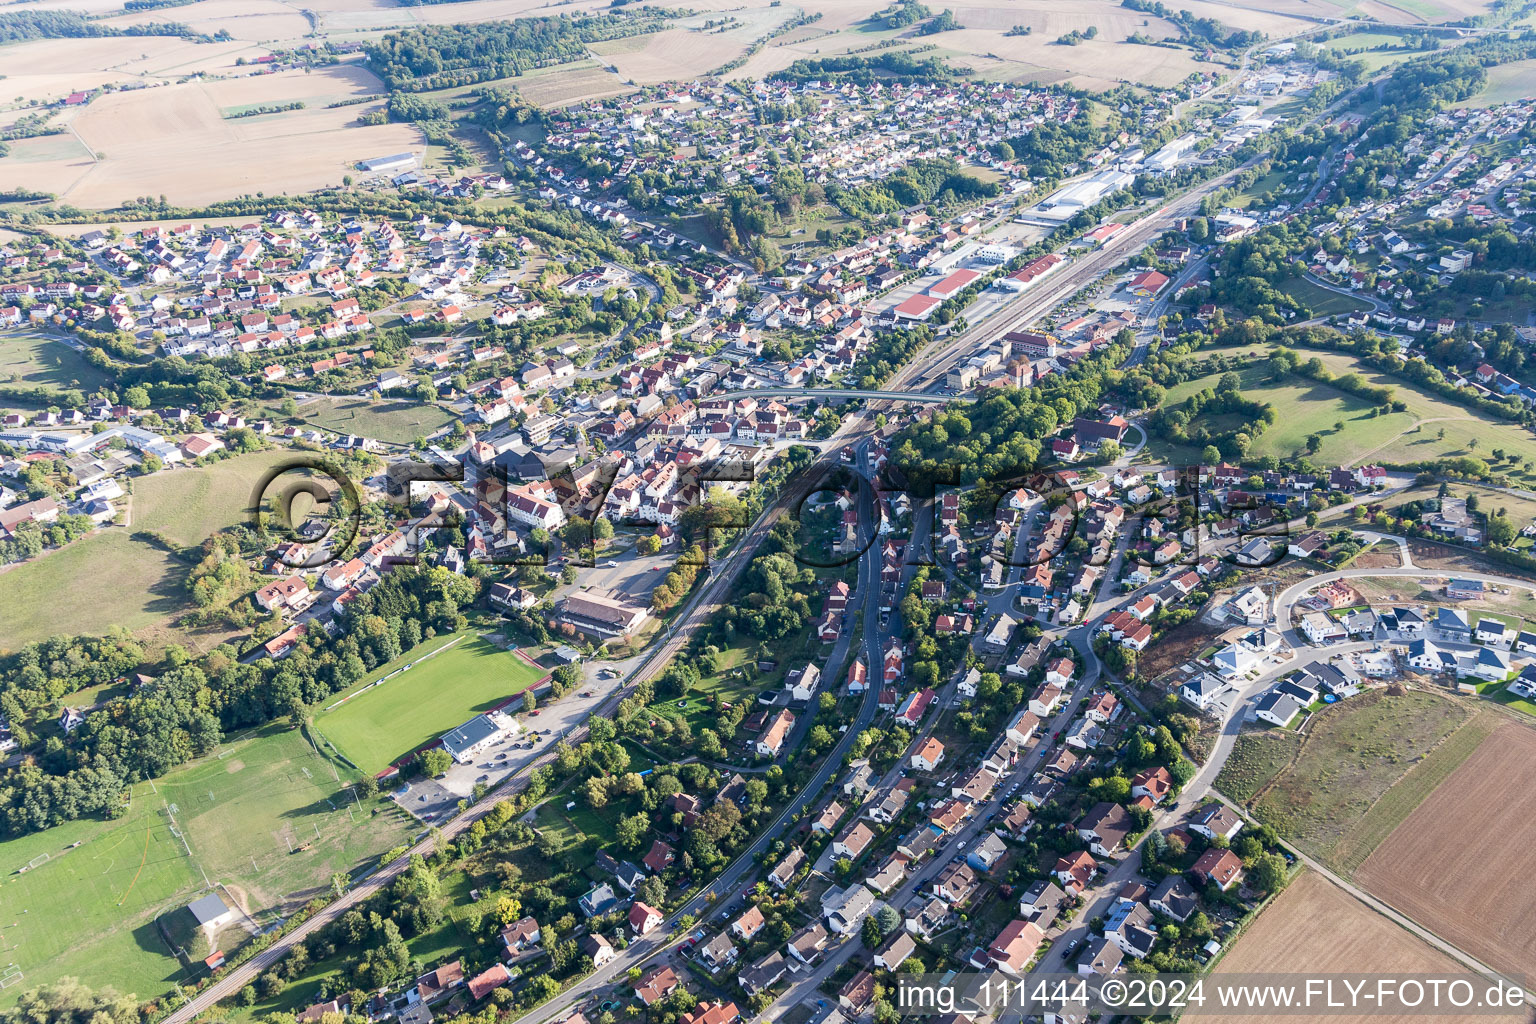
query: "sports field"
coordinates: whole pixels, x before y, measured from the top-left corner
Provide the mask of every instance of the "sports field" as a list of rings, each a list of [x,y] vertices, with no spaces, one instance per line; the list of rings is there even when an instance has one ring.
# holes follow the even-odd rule
[[[221,746],[217,752],[153,782],[134,785],[128,813],[117,821],[79,821],[0,844],[0,971],[13,962],[24,974],[23,984],[0,991],[0,1006],[10,1005],[21,991],[63,976],[76,976],[98,988],[109,984],[147,999],[158,995],[176,980],[187,980],[154,926],[159,915],[184,905],[209,883],[220,885],[262,925],[327,884],[333,872],[357,873],[411,834],[410,821],[389,800],[358,807],[343,787],[350,775],[316,753],[300,732],[273,726]],[[40,865],[20,875],[15,872],[36,858]]]
[[[422,656],[441,649],[455,638],[442,635],[425,642],[368,678],[368,684],[414,662],[415,666],[360,694],[335,709],[316,716],[314,726],[342,754],[365,771],[378,772],[478,713],[490,710],[541,680],[547,673],[472,631],[465,631],[453,646],[428,658]]]

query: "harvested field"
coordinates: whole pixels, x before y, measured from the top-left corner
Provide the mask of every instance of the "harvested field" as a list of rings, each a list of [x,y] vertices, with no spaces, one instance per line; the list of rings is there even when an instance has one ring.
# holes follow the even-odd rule
[[[1354,877],[1363,887],[1456,945],[1501,971],[1524,974],[1536,960],[1536,918],[1530,914],[1526,883],[1536,871],[1536,849],[1525,826],[1536,817],[1536,789],[1529,784],[1536,771],[1536,730],[1506,722],[1485,739],[1465,761],[1401,823],[1364,863]]]
[[[235,67],[238,56],[254,57],[267,51],[250,43],[238,40],[209,44],[200,44],[172,37],[146,36],[126,40],[119,38],[42,39],[4,46],[5,102],[14,102],[15,97],[45,100],[60,98],[77,89],[84,90],[112,84],[163,84],[178,76],[199,71],[222,74],[245,74],[248,70]],[[157,11],[158,20],[165,20],[164,11]],[[68,4],[69,9],[78,9],[80,5]]]
[[[592,62],[577,62],[523,76],[515,81],[515,90],[529,102],[542,107],[556,108],[590,100],[628,94],[635,91],[635,87],[628,85],[617,75]]]
[[[298,40],[310,31],[310,22],[298,8],[273,0],[202,0],[187,6],[176,8],[174,18],[200,32],[212,35],[224,30],[236,39],[269,41]],[[107,24],[120,27],[167,20],[171,16],[164,10],[150,10],[108,19]]]
[[[326,104],[355,96],[383,93],[377,78],[357,67],[334,67],[310,73],[288,72],[251,78],[189,83],[108,95],[93,102],[78,115],[72,125],[100,162],[78,174],[72,164],[41,162],[23,165],[41,180],[20,182],[54,191],[74,205],[89,208],[112,207],[133,196],[163,194],[173,203],[201,204],[246,193],[301,192],[338,184],[361,158],[421,148],[418,132],[408,125],[355,126],[355,120],[374,106],[368,104],[325,110]],[[224,116],[230,109],[295,101],[307,103],[306,109],[229,121]]]
[[[651,34],[640,47],[629,46],[634,40],[628,38],[593,45],[591,49],[614,67],[621,77],[643,83],[647,83],[685,79],[704,74],[741,54],[748,41],[733,38],[731,33],[705,34],[684,28],[674,28]]]
[[[609,6],[604,0],[577,0],[560,4],[558,12],[550,10],[549,0],[475,0],[408,7],[397,6],[388,0],[322,0],[312,6],[327,33],[358,33],[428,24],[465,24],[557,13],[573,14]]]
[[[1252,924],[1213,970],[1214,977],[1245,973],[1362,973],[1421,974],[1464,971],[1464,966],[1388,919],[1377,914],[1317,873],[1307,872],[1299,876]],[[1364,1013],[1356,1015],[1331,1014],[1322,1019],[1339,1024],[1420,1024],[1431,1019],[1443,1022],[1508,1022],[1529,1020],[1526,1015],[1391,1015]],[[1270,1015],[1201,1014],[1188,1019],[1226,1024],[1258,1024],[1275,1019]]]

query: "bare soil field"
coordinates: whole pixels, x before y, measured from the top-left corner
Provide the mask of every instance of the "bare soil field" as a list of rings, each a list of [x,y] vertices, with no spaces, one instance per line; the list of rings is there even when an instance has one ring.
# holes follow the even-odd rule
[[[1373,568],[1401,568],[1401,559],[1400,550],[1396,544],[1384,543],[1361,552],[1350,563],[1350,568],[1358,569]]]
[[[1499,727],[1391,833],[1354,875],[1359,884],[1444,938],[1501,971],[1524,973],[1536,960],[1536,918],[1530,914],[1526,883],[1536,871],[1536,845],[1530,841],[1529,823],[1536,818],[1536,789],[1529,784],[1536,771],[1536,731],[1510,721]]]
[[[1204,624],[1198,619],[1193,619],[1170,630],[1154,645],[1138,659],[1138,670],[1143,677],[1150,679],[1170,670],[1195,657],[1221,633],[1220,629]]]
[[[373,107],[371,103],[326,110],[326,104],[353,96],[382,93],[382,84],[365,69],[337,66],[308,74],[296,71],[248,78],[195,82],[103,96],[81,111],[72,126],[99,161],[82,172],[78,157],[19,163],[18,183],[55,192],[70,203],[85,208],[111,207],[133,196],[164,194],[172,203],[201,204],[246,193],[300,192],[335,185],[363,158],[422,148],[418,132],[408,125],[356,126],[356,118]],[[297,101],[306,102],[306,109],[231,120],[227,115],[253,106]]]
[[[1380,916],[1317,873],[1308,872],[1301,875],[1253,922],[1213,971],[1214,978],[1241,973],[1362,973],[1421,974],[1465,971],[1464,966],[1385,917]],[[1390,1015],[1365,1013],[1357,1015],[1328,1015],[1329,1024],[1420,1024],[1431,1019],[1441,1022],[1508,1022],[1529,1020],[1526,1015]],[[1217,1024],[1258,1024],[1275,1019],[1269,1015],[1202,1014],[1188,1019]]]

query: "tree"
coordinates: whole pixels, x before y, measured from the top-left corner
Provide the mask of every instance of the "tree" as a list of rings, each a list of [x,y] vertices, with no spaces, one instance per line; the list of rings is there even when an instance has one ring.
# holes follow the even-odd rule
[[[861,927],[861,937],[864,945],[871,950],[877,949],[882,943],[884,934],[878,921],[874,916],[867,916]]]
[[[1214,445],[1208,445],[1203,449],[1202,456],[1202,463],[1206,465],[1213,466],[1220,464],[1222,460],[1219,449]]]
[[[423,775],[430,777],[440,776],[450,768],[453,762],[452,756],[445,750],[439,747],[435,747],[418,753],[417,761]]]
[[[1254,888],[1266,893],[1273,892],[1284,883],[1286,875],[1286,863],[1280,855],[1275,853],[1264,853],[1257,858],[1248,870],[1248,881]]]
[[[522,906],[520,900],[504,894],[498,897],[493,910],[494,917],[504,928],[520,919],[522,915]]]
[[[532,689],[523,690],[522,697],[523,710],[530,713],[537,709],[537,699]]]
[[[1506,515],[1501,512],[1490,517],[1487,522],[1487,538],[1490,543],[1500,546],[1507,546],[1513,543],[1517,535],[1517,531],[1514,522]]]
[[[665,902],[666,888],[665,882],[658,876],[652,875],[645,878],[638,888],[637,894],[642,901],[654,907],[659,907]]]
[[[334,894],[339,898],[344,894],[349,886],[349,876],[342,872],[334,872],[331,877],[331,884]]]
[[[615,827],[615,837],[621,846],[628,850],[635,850],[641,846],[649,828],[649,818],[644,812],[620,818]]]

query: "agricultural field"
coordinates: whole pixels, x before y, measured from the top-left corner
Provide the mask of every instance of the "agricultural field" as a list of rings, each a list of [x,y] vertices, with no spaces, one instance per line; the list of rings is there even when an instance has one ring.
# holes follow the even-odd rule
[[[356,126],[355,120],[376,106],[368,103],[327,110],[327,104],[384,91],[380,81],[359,67],[337,66],[315,71],[192,81],[103,95],[76,113],[68,124],[87,152],[48,160],[16,161],[9,172],[14,184],[52,192],[83,209],[109,207],[138,195],[165,195],[172,203],[201,204],[245,193],[301,192],[339,184],[360,160],[389,153],[422,149],[417,129],[407,125]],[[231,120],[226,115],[251,106],[304,102],[306,109]],[[166,159],[173,147],[178,157]]]
[[[634,87],[626,84],[619,76],[594,62],[577,62],[560,65],[522,76],[516,82],[515,90],[529,102],[541,107],[558,108],[581,102],[624,95],[634,91]]]
[[[131,528],[158,532],[179,545],[190,547],[199,544],[214,533],[246,519],[253,490],[270,467],[293,460],[294,454],[284,449],[246,454],[205,466],[177,468],[134,479]]]
[[[1305,871],[1250,925],[1212,971],[1215,978],[1245,973],[1384,973],[1402,975],[1461,972],[1462,964],[1370,909],[1320,875]],[[1421,1015],[1391,1015],[1364,1013],[1356,1015],[1330,1014],[1327,1019],[1338,1024],[1412,1024],[1428,1019]],[[1529,1018],[1518,1014],[1505,1016],[1436,1014],[1433,1019],[1461,1024],[1523,1021]],[[1269,1015],[1203,1014],[1199,1018],[1222,1024],[1255,1024],[1274,1019]]]
[[[1398,790],[1393,801],[1411,810],[1413,787],[1420,787],[1420,799],[1438,782],[1433,773],[1409,771],[1468,722],[1473,713],[1458,701],[1415,690],[1396,697],[1375,689],[1315,713],[1299,743],[1292,734],[1266,731],[1242,735],[1216,783],[1219,789],[1243,803],[1260,820],[1272,826],[1310,854],[1333,865],[1337,855],[1354,856],[1353,836],[1381,797],[1405,778],[1411,788]],[[1375,818],[1366,827],[1379,828]]]
[[[338,707],[315,716],[314,727],[346,758],[363,770],[375,774],[477,714],[494,708],[545,678],[546,671],[470,630],[425,641],[389,665],[369,675],[356,695]],[[415,666],[371,690],[367,685],[419,660]],[[421,660],[425,654],[442,650],[428,659]]]
[[[412,400],[372,400],[356,398],[323,397],[302,403],[298,408],[297,419],[311,426],[341,433],[354,433],[378,440],[400,444],[409,444],[442,428],[453,420],[453,416],[442,408]]]
[[[1502,972],[1524,972],[1536,959],[1536,920],[1526,911],[1525,883],[1536,870],[1536,853],[1525,826],[1536,812],[1536,794],[1528,783],[1536,769],[1536,730],[1507,721],[1489,733],[1451,774],[1398,825],[1354,875],[1359,884],[1444,938]]]
[[[29,988],[70,974],[149,999],[190,976],[170,953],[155,921],[186,904],[210,883],[248,915],[247,924],[264,925],[329,883],[332,872],[354,873],[371,865],[380,854],[410,837],[410,820],[388,801],[377,801],[377,809],[356,806],[342,787],[352,779],[316,753],[299,731],[271,727],[233,740],[218,751],[159,780],[133,785],[126,815],[110,822],[80,820],[0,845],[6,857],[0,899],[6,909],[6,945],[0,963],[16,963]],[[0,1007],[21,991],[21,986],[0,992]],[[22,874],[15,870],[35,861],[38,865]],[[33,907],[50,913],[24,913]]]
[[[1525,60],[1498,65],[1488,69],[1486,84],[1478,93],[1455,105],[1466,107],[1490,107],[1531,96],[1536,88],[1536,60]]]
[[[1391,65],[1436,51],[1428,49],[1416,49],[1408,47],[1403,36],[1387,32],[1360,32],[1323,42],[1322,46],[1361,62],[1373,73]]]
[[[1319,433],[1323,445],[1311,461],[1321,465],[1354,465],[1361,462],[1405,463],[1476,454],[1484,456],[1494,449],[1527,451],[1536,441],[1529,430],[1512,423],[1497,421],[1364,366],[1347,354],[1298,349],[1303,361],[1316,357],[1335,375],[1358,372],[1369,385],[1391,387],[1408,408],[1404,412],[1373,416],[1368,402],[1329,386],[1293,374],[1280,383],[1270,382],[1266,362],[1260,358],[1239,371],[1245,395],[1270,403],[1276,410],[1276,423],[1254,441],[1249,457],[1273,455],[1284,461],[1305,453],[1306,436]],[[1164,405],[1174,405],[1200,390],[1215,387],[1220,377],[1214,374],[1184,382],[1168,390]],[[1337,421],[1345,424],[1341,431],[1332,427]]]
[[[4,103],[22,105],[33,100],[57,100],[76,90],[86,90],[106,86],[144,86],[165,84],[190,73],[247,74],[254,69],[236,67],[239,57],[254,58],[266,50],[241,40],[204,44],[169,36],[142,36],[127,40],[112,37],[33,40],[4,46],[7,85],[3,95]],[[69,10],[81,10],[86,3],[60,5]],[[163,11],[159,11],[158,20],[167,20]],[[120,2],[110,6],[120,11]],[[62,116],[53,123],[65,123]]]
[[[0,334],[0,382],[27,387],[46,387],[60,390],[73,389],[90,392],[106,383],[107,377],[101,370],[90,364],[80,352],[59,340],[30,330]],[[55,137],[43,137],[40,142]]]

